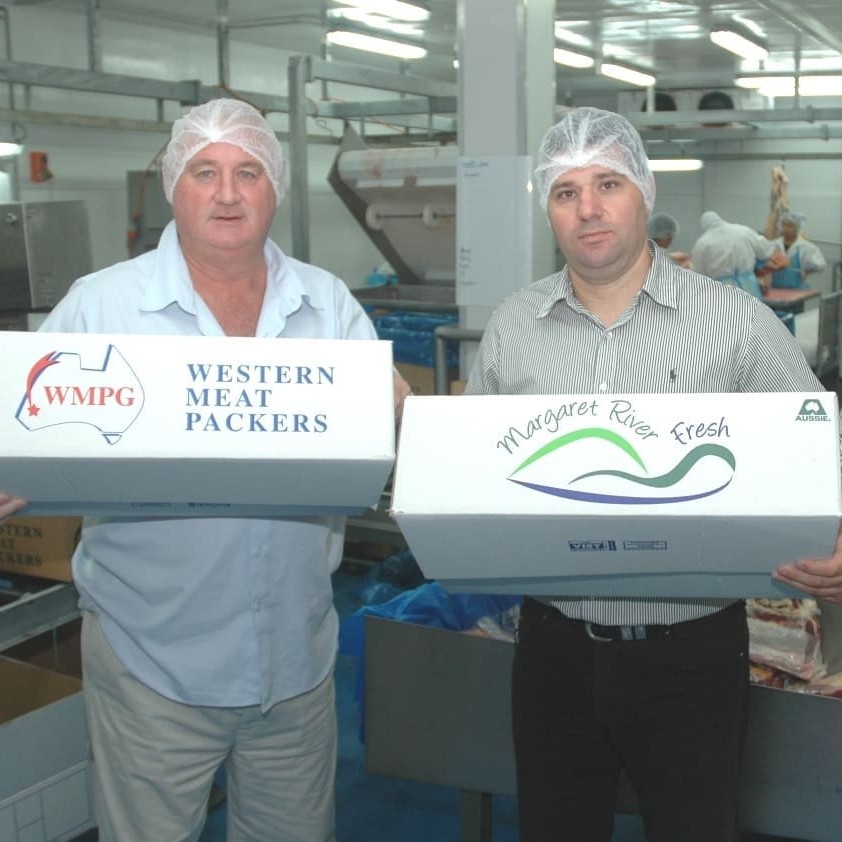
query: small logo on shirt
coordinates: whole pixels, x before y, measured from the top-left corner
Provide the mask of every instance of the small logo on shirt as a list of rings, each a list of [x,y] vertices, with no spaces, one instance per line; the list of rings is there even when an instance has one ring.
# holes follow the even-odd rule
[[[144,402],[144,390],[133,369],[115,346],[109,343],[103,352],[101,359],[92,365],[83,365],[80,353],[73,351],[52,351],[35,361],[28,371],[23,395],[15,415],[17,419],[27,430],[35,431],[66,424],[84,424],[95,428],[109,445],[116,444],[141,413]]]
[[[798,421],[805,421],[809,422],[820,421],[829,422],[830,420],[822,404],[817,398],[805,399],[795,420]]]

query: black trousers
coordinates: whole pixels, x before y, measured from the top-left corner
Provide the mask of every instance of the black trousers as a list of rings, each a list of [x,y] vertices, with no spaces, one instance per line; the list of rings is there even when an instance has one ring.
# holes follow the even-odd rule
[[[611,842],[619,771],[623,768],[636,793],[648,842],[730,842],[739,838],[738,783],[748,695],[748,635],[743,602],[708,617],[671,626],[669,638],[602,642],[589,638],[584,624],[536,601],[526,600],[522,612],[513,667],[512,702],[521,842]]]

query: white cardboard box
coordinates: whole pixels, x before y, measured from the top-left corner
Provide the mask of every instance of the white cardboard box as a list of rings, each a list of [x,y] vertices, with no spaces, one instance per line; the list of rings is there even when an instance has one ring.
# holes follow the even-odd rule
[[[770,572],[779,564],[833,553],[841,512],[838,408],[833,392],[756,394],[412,397],[405,405],[391,510],[424,573],[452,590],[497,593],[647,596],[748,596],[793,594],[771,581]]]
[[[269,515],[359,511],[377,502],[394,461],[394,422],[391,343],[376,341],[229,338],[0,332],[0,488],[32,500],[26,514],[199,515]]]
[[[70,840],[94,826],[90,755],[82,691],[82,682],[78,679],[5,658],[0,658],[0,684],[3,688],[0,704],[0,755],[7,761],[0,764],[0,838],[6,842],[28,842],[32,840]]]

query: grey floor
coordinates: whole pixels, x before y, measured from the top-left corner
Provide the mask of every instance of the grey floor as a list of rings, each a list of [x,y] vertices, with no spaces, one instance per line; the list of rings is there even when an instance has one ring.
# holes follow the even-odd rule
[[[340,738],[337,780],[337,842],[460,842],[459,792],[450,788],[369,774],[364,770],[364,747],[359,738],[359,711],[354,698],[357,670],[356,658],[340,655],[336,670],[336,688]],[[516,807],[514,798],[498,796],[493,799],[493,842],[517,842]],[[334,576],[336,603],[341,618],[347,616],[361,606],[359,577],[342,570]],[[612,842],[644,842],[638,817],[618,816],[616,829]],[[225,842],[225,804],[210,812],[201,842]]]
[[[359,738],[359,711],[353,695],[358,673],[356,659],[348,656],[340,656],[336,667],[336,684],[339,730],[339,754],[336,792],[337,798],[337,842],[461,842],[459,792],[450,788],[369,774],[364,769],[364,747]],[[492,842],[517,842],[516,807],[514,798],[497,796],[493,800]],[[337,609],[343,618],[361,606],[359,577],[343,569],[334,576]],[[208,821],[199,842],[225,842],[226,809],[224,799],[208,813]],[[635,816],[618,815],[612,842],[644,842],[640,820]],[[773,842],[773,837],[746,836],[743,842]],[[82,837],[87,841],[96,839],[95,832]],[[224,777],[219,776],[219,785],[224,792]]]

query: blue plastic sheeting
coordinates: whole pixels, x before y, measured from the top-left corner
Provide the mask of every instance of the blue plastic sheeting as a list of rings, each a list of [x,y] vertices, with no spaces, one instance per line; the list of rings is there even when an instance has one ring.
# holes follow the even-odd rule
[[[373,316],[372,319],[379,339],[393,341],[394,361],[431,367],[434,365],[435,329],[441,325],[455,325],[459,322],[457,314],[445,314],[395,311],[387,314]],[[459,351],[456,343],[448,343],[446,355],[447,367],[454,368],[459,366]]]
[[[362,607],[340,623],[339,638],[339,654],[358,657],[358,670],[355,697],[362,714],[365,695],[364,686],[365,617],[369,615],[382,618],[457,631],[464,631],[474,627],[481,618],[500,615],[513,606],[522,603],[522,596],[454,594],[447,592],[438,582],[432,582],[407,591],[382,604]],[[360,722],[360,739],[364,742],[364,714]]]

